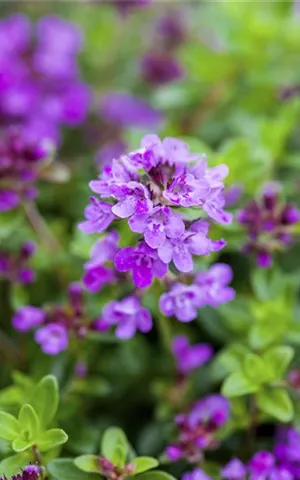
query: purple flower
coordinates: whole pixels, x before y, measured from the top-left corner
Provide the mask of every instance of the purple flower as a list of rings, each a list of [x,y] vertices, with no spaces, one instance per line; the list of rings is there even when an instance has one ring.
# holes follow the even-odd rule
[[[12,322],[14,328],[19,331],[24,332],[28,331],[37,326],[41,325],[45,319],[45,315],[44,311],[36,307],[32,306],[24,306],[17,310],[17,311],[13,317]]]
[[[237,219],[244,228],[248,236],[248,240],[244,248],[245,253],[254,253],[257,263],[260,268],[267,268],[271,266],[272,262],[272,254],[285,248],[293,242],[293,226],[300,221],[300,211],[292,204],[282,202],[280,195],[280,185],[272,183],[265,186],[262,196],[257,200],[251,200],[243,209],[238,212]]]
[[[166,240],[162,247],[158,248],[158,256],[164,263],[169,264],[172,260],[178,270],[182,272],[191,272],[194,267],[192,255],[207,255],[212,251],[217,251],[223,248],[225,244],[224,240],[214,241],[210,240],[207,236],[209,226],[208,226],[207,222],[200,220],[192,224],[189,231],[186,231],[181,237],[174,239],[166,239]]]
[[[164,49],[169,50],[178,46],[185,40],[186,35],[186,31],[184,19],[184,11],[180,10],[171,12],[164,16],[159,17],[156,25],[155,32],[154,31],[155,36],[154,41],[158,39],[160,45],[162,45]]]
[[[212,480],[212,477],[211,477],[205,473],[202,469],[198,468],[197,468],[191,472],[188,472],[184,474],[181,478],[181,480]]]
[[[178,428],[178,442],[168,446],[165,452],[168,457],[172,462],[184,458],[191,462],[196,463],[202,460],[203,454],[203,450],[217,447],[217,441],[213,434],[224,425],[228,418],[229,412],[229,401],[220,395],[210,395],[197,402],[188,414],[181,414],[177,416],[175,420]]]
[[[81,47],[83,37],[77,27],[57,16],[50,16],[40,19],[35,32],[31,27],[29,19],[21,15],[13,15],[0,22],[0,38],[1,48],[0,71],[0,92],[1,114],[6,125],[16,121],[25,128],[37,132],[51,132],[50,138],[58,143],[60,124],[74,125],[82,122],[86,116],[91,97],[89,88],[80,81],[77,62],[77,54]],[[41,130],[39,124],[43,124]]]
[[[33,282],[35,278],[35,274],[34,270],[29,267],[27,262],[34,253],[35,249],[35,245],[31,242],[25,242],[22,246],[17,254],[13,254],[9,252],[5,251],[0,251],[0,276],[8,280],[13,283],[26,285]]]
[[[129,339],[133,337],[137,330],[146,333],[150,331],[152,327],[152,319],[149,311],[141,305],[139,299],[133,296],[130,296],[120,301],[110,301],[104,308],[102,315],[103,320],[109,325],[117,325],[116,332],[116,336],[122,339]]]
[[[106,284],[113,283],[116,279],[115,275],[112,269],[105,267],[101,265],[90,265],[85,267],[86,271],[83,276],[82,280],[84,284],[90,292],[95,293],[99,292]]]
[[[247,472],[246,468],[242,462],[238,459],[237,458],[233,458],[226,466],[222,468],[222,478],[226,479],[227,480],[244,480]]]
[[[112,188],[115,184],[121,186],[130,182],[136,181],[138,178],[135,167],[129,163],[127,157],[122,157],[118,159],[113,159],[110,164],[105,165],[101,174],[98,180],[91,181],[89,185],[92,191],[98,194],[103,198],[109,198],[112,194]]]
[[[145,128],[158,129],[162,123],[163,117],[162,113],[155,109],[147,102],[143,99],[127,94],[129,93],[115,92],[110,92],[105,94],[101,101],[100,110],[101,116],[107,121],[121,127],[132,127]]]
[[[159,303],[160,309],[163,314],[169,317],[175,315],[181,322],[189,322],[193,320],[197,317],[197,310],[205,305],[205,297],[201,294],[201,290],[195,285],[187,285],[180,283],[176,283],[170,290],[170,291],[161,295]]]
[[[108,233],[94,244],[91,250],[90,255],[91,260],[89,262],[90,266],[92,264],[101,265],[108,261],[113,261],[118,250],[119,236],[118,232],[112,231]]]
[[[202,344],[190,345],[187,337],[181,335],[173,338],[172,347],[172,351],[175,357],[178,371],[183,374],[187,374],[193,370],[201,366],[210,360],[213,354],[212,348],[207,344]]]
[[[150,214],[138,215],[134,215],[130,218],[129,223],[131,230],[137,233],[143,233],[145,241],[149,246],[155,249],[163,246],[167,237],[175,239],[181,236],[186,228],[180,215],[174,212],[167,206],[154,207]]]
[[[195,403],[189,415],[189,422],[191,426],[196,426],[199,422],[211,425],[215,428],[220,428],[225,424],[229,417],[230,405],[229,401],[221,395],[215,394],[208,396],[201,400]]]
[[[86,221],[79,224],[78,228],[87,234],[100,233],[102,232],[111,224],[115,217],[112,211],[112,206],[105,202],[101,201],[94,197],[90,197],[91,204],[86,207],[85,211],[85,215]]]
[[[201,289],[204,297],[205,294],[207,304],[215,308],[219,305],[225,303],[229,302],[235,298],[235,290],[227,286],[232,280],[233,275],[231,267],[229,265],[221,263],[217,263],[211,267],[208,271],[198,273],[195,278],[195,282]]]
[[[240,199],[243,193],[244,189],[242,185],[240,184],[234,184],[226,190],[224,194],[225,200],[225,205],[228,206],[232,206],[236,204]]]
[[[20,203],[20,199],[19,195],[15,192],[11,190],[4,189],[0,189],[0,211],[4,212],[7,211],[11,210],[17,207]]]
[[[167,185],[173,177],[183,173],[184,169],[188,162],[196,160],[199,156],[190,153],[188,146],[185,142],[175,138],[167,137],[162,140],[155,134],[150,134],[143,137],[141,144],[141,148],[130,153],[128,157],[133,164],[134,165],[139,168],[143,168],[147,171],[151,170],[150,174],[154,181],[156,181],[162,185]]]
[[[152,210],[153,204],[150,198],[150,193],[147,188],[143,185],[137,182],[132,181],[127,183],[126,185],[118,185],[116,184],[111,187],[112,195],[120,201],[112,207],[112,212],[117,216],[121,218],[125,218],[129,217],[134,214],[139,215],[143,214],[148,213]]]
[[[266,478],[272,471],[275,464],[275,459],[273,455],[269,452],[265,451],[260,451],[253,456],[248,466],[250,473],[250,480],[259,480],[262,478]]]
[[[123,272],[132,270],[133,274],[133,281],[136,286],[142,288],[150,286],[152,282],[153,276],[162,277],[167,273],[167,266],[158,258],[157,251],[153,249],[143,242],[142,242],[136,247],[127,247],[123,248],[116,254],[115,261],[115,266],[118,271]]]
[[[144,55],[141,60],[140,65],[140,69],[143,79],[149,83],[156,85],[162,84],[166,84],[172,82],[177,81],[182,79],[184,75],[184,70],[175,57],[172,56],[168,53],[161,52],[155,53],[150,52]]]
[[[179,206],[187,207],[199,205],[201,199],[207,195],[209,191],[209,186],[205,180],[199,180],[195,178],[193,174],[187,173],[175,178],[171,184],[164,193],[164,197],[168,200],[173,204]]]
[[[63,351],[67,349],[69,341],[67,329],[63,325],[54,323],[50,323],[45,326],[39,329],[35,333],[35,341],[40,344],[41,348],[43,352],[49,355],[56,355]]]

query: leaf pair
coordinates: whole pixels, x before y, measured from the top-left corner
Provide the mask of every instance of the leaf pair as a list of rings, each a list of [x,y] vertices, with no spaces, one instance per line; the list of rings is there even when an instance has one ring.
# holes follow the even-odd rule
[[[30,450],[30,454],[33,446],[37,447],[40,452],[46,452],[66,442],[68,437],[64,431],[60,429],[47,429],[47,427],[52,421],[57,411],[59,398],[58,393],[58,386],[55,377],[48,375],[41,380],[33,390],[31,402],[22,406],[19,412],[18,418],[6,412],[0,411],[0,438],[11,442],[12,449],[19,454]],[[27,463],[28,463],[28,455],[21,456],[17,455],[0,463],[0,472],[9,469],[14,473]],[[22,458],[25,463],[20,465]],[[30,460],[32,455],[29,455]],[[8,461],[8,468],[6,465]]]
[[[277,382],[281,380],[287,368],[293,357],[294,353],[292,348],[287,346],[274,347],[270,349],[261,356],[250,353],[245,354],[241,362],[240,369],[230,374],[226,379],[223,385],[222,391],[224,395],[230,398],[252,394],[257,394],[258,406],[260,410],[284,422],[288,422],[292,418],[293,412],[293,406],[288,394],[285,390],[273,385]]]
[[[147,471],[157,466],[158,462],[155,458],[149,457],[137,457],[130,459],[130,446],[124,432],[120,429],[115,427],[111,427],[104,432],[101,444],[101,452],[99,456],[93,455],[83,455],[75,459],[75,465],[81,470],[85,472],[101,474],[101,468],[99,462],[100,456],[107,460],[114,466],[121,470],[126,468],[126,464],[130,461],[130,466],[132,466],[133,470],[130,476],[134,476]]]

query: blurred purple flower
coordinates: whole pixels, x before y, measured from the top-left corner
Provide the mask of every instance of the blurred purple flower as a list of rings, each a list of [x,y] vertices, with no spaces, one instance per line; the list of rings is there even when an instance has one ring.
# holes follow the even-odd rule
[[[235,290],[227,285],[232,281],[233,274],[231,268],[228,264],[218,263],[212,266],[208,271],[204,271],[197,274],[195,278],[195,283],[200,287],[202,294],[206,299],[206,303],[214,308],[223,303],[226,303],[233,300],[235,297]]]
[[[153,108],[148,102],[141,98],[136,97],[127,93],[119,92],[108,92],[103,97],[100,106],[100,115],[108,122],[123,127],[147,128],[154,129],[159,129],[163,121],[163,116],[161,112]]]
[[[51,132],[50,140],[58,142],[61,125],[77,125],[85,119],[91,98],[90,89],[80,81],[77,63],[77,54],[82,44],[82,34],[76,26],[55,15],[45,17],[39,20],[35,29],[31,26],[28,18],[22,15],[12,15],[0,22],[0,39],[1,47],[0,70],[0,93],[1,117],[8,123],[15,122],[33,130],[33,124],[43,123],[48,134]]]
[[[160,309],[163,314],[169,317],[174,315],[179,320],[183,322],[189,322],[193,320],[197,317],[197,310],[205,305],[205,297],[201,294],[201,290],[195,285],[187,285],[180,283],[175,283],[169,291],[161,295],[159,303]]]
[[[133,337],[137,330],[146,333],[150,331],[152,327],[152,319],[149,311],[141,305],[140,301],[135,296],[130,296],[120,301],[111,301],[103,308],[102,319],[109,325],[116,325],[116,336],[122,339],[129,339]]]
[[[257,200],[252,200],[242,209],[238,212],[237,219],[244,228],[248,236],[248,240],[244,248],[245,253],[254,253],[259,267],[264,268],[268,268],[272,262],[272,256],[274,252],[282,250],[293,242],[293,226],[300,221],[300,211],[292,204],[283,202],[280,197],[280,185],[274,182],[266,185],[262,196]]]
[[[184,474],[181,478],[181,480],[213,480],[212,477],[211,477],[205,473],[202,469],[198,468],[197,468],[191,472],[188,472]]]
[[[224,468],[223,466],[221,473],[223,478],[227,480],[244,480],[247,472],[247,470],[243,463],[238,459],[237,458],[233,458]]]
[[[178,372],[185,375],[209,361],[213,354],[213,351],[210,345],[206,344],[202,344],[190,345],[187,337],[182,335],[173,338],[172,345],[172,351],[174,355],[176,360],[177,368]]]
[[[35,278],[35,273],[33,269],[29,267],[28,262],[34,253],[35,249],[35,244],[31,242],[25,242],[21,247],[18,253],[16,254],[11,253],[4,250],[0,251],[0,277],[4,278],[8,280],[13,283],[26,285],[33,282]]]
[[[127,144],[124,140],[121,139],[107,143],[100,148],[97,152],[96,157],[96,162],[97,166],[102,168],[102,166],[113,159],[116,159],[120,157],[126,153],[127,148]]]
[[[25,332],[30,330],[35,327],[40,325],[44,322],[45,318],[45,314],[43,310],[39,308],[32,306],[25,306],[18,309],[14,315],[12,320],[12,324],[15,329],[21,332]]]
[[[175,420],[178,430],[178,442],[168,446],[165,452],[168,457],[171,461],[176,461],[183,458],[193,463],[197,463],[202,460],[203,450],[211,449],[217,447],[217,440],[214,435],[224,424],[228,420],[230,406],[228,400],[220,395],[215,394],[206,397],[196,403],[188,414],[181,414],[177,416]]]
[[[180,64],[175,57],[171,56],[168,52],[150,52],[145,54],[142,58],[140,62],[140,69],[143,79],[149,83],[154,85],[165,84],[180,80],[184,77],[184,72],[183,68]]]
[[[35,341],[40,344],[41,348],[43,352],[49,355],[56,355],[68,348],[69,341],[67,329],[63,325],[54,323],[50,323],[45,326],[39,329],[35,333]]]

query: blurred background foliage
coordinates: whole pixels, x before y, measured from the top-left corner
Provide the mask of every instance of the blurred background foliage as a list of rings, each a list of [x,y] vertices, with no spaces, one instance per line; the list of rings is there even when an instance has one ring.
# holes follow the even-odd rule
[[[0,220],[0,246],[14,251],[26,239],[33,239],[39,246],[30,264],[37,270],[37,280],[29,287],[13,286],[4,281],[0,283],[1,325],[0,339],[1,387],[10,385],[12,371],[22,370],[26,375],[14,373],[14,388],[0,392],[0,407],[15,412],[20,402],[20,387],[29,389],[45,373],[54,372],[62,386],[61,424],[71,437],[66,449],[68,454],[90,453],[97,448],[101,428],[114,424],[122,426],[139,454],[157,455],[162,451],[169,437],[172,415],[178,411],[180,403],[172,389],[174,378],[173,358],[163,350],[157,330],[124,343],[108,335],[91,335],[80,346],[72,344],[70,350],[54,358],[44,355],[28,335],[14,333],[10,323],[13,310],[23,304],[39,305],[65,301],[68,282],[79,280],[91,246],[98,236],[85,236],[77,228],[89,195],[88,182],[99,173],[94,154],[109,140],[110,129],[98,110],[102,96],[109,91],[124,91],[142,97],[164,114],[164,121],[158,133],[162,136],[174,136],[187,140],[193,152],[206,152],[210,165],[226,163],[230,170],[226,185],[239,184],[244,192],[233,212],[250,198],[257,197],[266,181],[279,180],[282,184],[284,197],[300,205],[300,99],[298,95],[300,84],[300,17],[293,1],[271,2],[155,2],[147,7],[134,10],[125,17],[119,14],[113,4],[98,2],[1,2],[1,17],[18,12],[27,14],[34,22],[43,16],[54,13],[79,26],[84,34],[84,47],[80,54],[81,75],[94,91],[89,116],[82,128],[65,130],[56,158],[69,170],[67,181],[39,184],[38,206],[60,246],[54,253],[39,241],[20,211],[2,213]],[[281,342],[296,345],[295,365],[299,361],[300,343],[299,290],[300,273],[299,244],[277,258],[271,271],[256,270],[252,259],[240,251],[245,239],[241,226],[234,222],[229,228],[215,227],[214,235],[222,235],[229,243],[219,259],[230,264],[234,271],[234,287],[237,291],[237,300],[216,310],[203,308],[197,321],[187,327],[175,321],[169,322],[172,333],[186,332],[195,341],[206,341],[212,344],[217,354],[212,366],[202,368],[193,375],[186,395],[190,400],[219,389],[222,379],[237,366],[239,356],[245,347],[257,351]],[[154,32],[157,18],[171,11],[179,14],[186,38],[176,49],[176,58],[185,71],[182,80],[158,86],[145,83],[140,72],[140,60],[145,53],[159,49],[159,39]],[[239,444],[239,431],[247,422],[247,406],[240,398],[233,401],[234,415],[230,427],[235,434],[224,445],[224,452]],[[99,295],[86,295],[87,311],[91,316],[99,316],[103,304],[117,295],[116,288],[105,287]],[[146,130],[126,126],[121,133],[130,150],[137,148]],[[79,358],[89,364],[89,376],[81,379],[73,377],[74,360]],[[266,425],[259,440],[264,444],[273,426]],[[198,266],[203,268],[215,258],[201,260]],[[5,453],[6,446],[1,443],[1,453]]]

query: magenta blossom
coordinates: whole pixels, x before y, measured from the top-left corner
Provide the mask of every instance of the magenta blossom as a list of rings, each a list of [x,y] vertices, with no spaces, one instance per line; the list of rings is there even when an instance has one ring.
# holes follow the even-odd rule
[[[163,314],[169,317],[174,315],[179,320],[183,322],[189,322],[193,320],[197,317],[197,310],[206,304],[204,295],[202,295],[199,287],[195,285],[186,285],[182,283],[175,283],[169,291],[161,295],[159,303],[160,309]]]
[[[104,322],[109,325],[116,325],[116,336],[122,339],[129,339],[133,337],[137,330],[146,333],[150,331],[152,327],[152,319],[149,311],[141,305],[139,299],[133,296],[130,296],[120,301],[110,301],[105,307],[102,314],[102,318]]]
[[[181,236],[185,229],[184,222],[179,214],[174,212],[168,206],[154,207],[150,214],[139,215],[135,215],[130,218],[129,223],[131,230],[137,233],[143,233],[145,241],[150,247],[155,249],[163,246],[167,238],[177,238]]]
[[[150,286],[152,282],[153,276],[162,277],[167,273],[167,265],[158,258],[157,251],[153,249],[143,242],[140,242],[136,248],[128,247],[123,248],[116,254],[115,261],[115,266],[118,271],[123,272],[132,270],[133,274],[133,281],[136,286],[142,288]]]
[[[150,193],[147,188],[143,185],[133,181],[128,183],[125,185],[118,185],[116,184],[111,187],[112,194],[119,202],[112,207],[112,212],[117,216],[121,218],[125,218],[129,217],[134,214],[139,215],[148,213],[152,210],[153,204],[150,198]]]
[[[198,273],[195,278],[195,282],[200,288],[206,298],[206,303],[211,306],[215,308],[219,305],[225,303],[229,302],[235,298],[235,290],[227,285],[232,281],[233,274],[231,268],[228,264],[218,263],[211,267],[208,271]]]
[[[189,230],[184,233],[181,237],[174,239],[167,239],[163,245],[163,246],[158,249],[158,256],[164,263],[169,264],[172,260],[178,270],[185,273],[193,271],[194,266],[192,255],[207,255],[212,251],[217,251],[221,249],[225,246],[225,242],[223,240],[215,241],[210,240],[207,236],[208,226],[207,222],[201,221],[202,220],[193,223]]]
[[[78,228],[87,234],[100,233],[104,231],[113,221],[115,217],[112,211],[111,205],[105,202],[99,200],[94,197],[90,197],[91,204],[86,207],[85,211],[85,215],[86,221],[79,223]]]
[[[56,355],[63,351],[67,349],[69,341],[68,334],[66,328],[60,324],[50,323],[45,326],[39,329],[35,333],[35,341],[40,344],[41,348],[43,352],[49,355]]]
[[[234,458],[230,460],[230,461],[224,468],[223,466],[221,473],[223,478],[227,480],[244,480],[247,472],[247,470],[243,463],[238,459]]]
[[[210,345],[206,344],[202,344],[190,345],[187,337],[183,335],[180,335],[173,338],[172,347],[172,351],[175,357],[178,372],[185,375],[209,361],[213,354],[213,351]]]
[[[191,472],[188,472],[184,474],[181,478],[181,480],[213,480],[212,477],[211,477],[205,473],[202,469],[198,468],[197,468]]]

